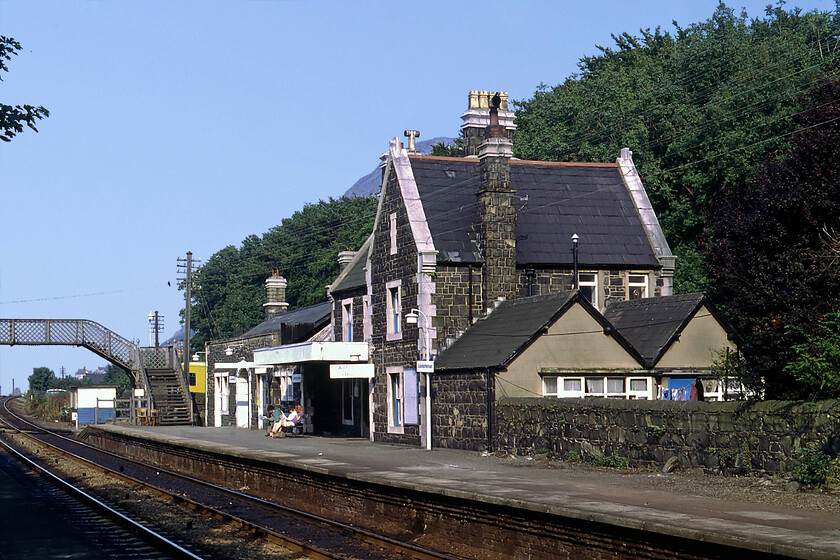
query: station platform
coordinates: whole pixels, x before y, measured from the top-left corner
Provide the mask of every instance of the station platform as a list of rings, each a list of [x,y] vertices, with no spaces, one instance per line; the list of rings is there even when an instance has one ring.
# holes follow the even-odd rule
[[[840,558],[840,517],[836,513],[703,497],[692,495],[688,484],[715,484],[714,476],[697,477],[645,472],[625,472],[578,468],[552,468],[543,463],[521,459],[501,458],[481,453],[442,449],[430,450],[371,442],[365,439],[349,439],[308,436],[274,439],[257,430],[180,426],[131,426],[107,424],[98,428],[177,445],[237,456],[260,459],[363,481],[396,486],[537,511],[677,537],[734,546],[755,552],[807,559]],[[668,491],[650,488],[643,477],[680,477],[686,479],[685,487],[678,483],[670,486]]]

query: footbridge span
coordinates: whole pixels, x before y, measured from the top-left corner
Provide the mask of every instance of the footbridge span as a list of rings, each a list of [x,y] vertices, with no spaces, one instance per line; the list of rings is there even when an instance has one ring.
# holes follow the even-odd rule
[[[94,321],[79,319],[0,319],[0,345],[56,345],[84,347],[106,360],[128,371],[135,387],[145,389],[159,413],[161,424],[191,424],[191,401],[187,384],[174,348],[143,348]]]

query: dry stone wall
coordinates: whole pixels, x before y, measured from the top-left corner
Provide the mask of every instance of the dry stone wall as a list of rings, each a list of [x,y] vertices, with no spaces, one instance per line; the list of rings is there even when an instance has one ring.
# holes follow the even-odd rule
[[[519,455],[547,453],[563,459],[571,451],[583,460],[615,456],[626,459],[633,467],[661,467],[674,456],[682,468],[701,467],[712,471],[768,474],[789,472],[797,460],[797,453],[805,447],[829,445],[835,453],[840,451],[840,400],[814,403],[782,401],[746,402],[682,402],[641,400],[513,398],[501,400],[497,406],[499,426],[494,448]]]

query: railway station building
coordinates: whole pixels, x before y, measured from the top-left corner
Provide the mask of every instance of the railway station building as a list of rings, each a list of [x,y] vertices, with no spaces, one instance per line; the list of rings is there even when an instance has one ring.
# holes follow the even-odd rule
[[[327,289],[327,302],[292,312],[282,309],[240,339],[218,343],[208,354],[208,403],[217,401],[207,424],[259,427],[258,414],[268,404],[300,402],[306,408],[308,432],[368,438],[379,442],[472,449],[491,448],[496,401],[509,396],[557,397],[662,398],[687,380],[708,374],[715,352],[738,351],[730,328],[703,294],[673,296],[674,259],[628,149],[613,161],[597,163],[526,161],[512,157],[516,126],[504,92],[472,92],[461,121],[466,157],[422,156],[413,145],[418,132],[406,130],[407,147],[395,137],[382,157],[382,183],[373,229],[360,250],[339,254],[340,274]],[[267,281],[268,311],[276,299]],[[233,349],[236,360],[226,360],[220,352]],[[242,399],[231,395],[230,383],[241,389]],[[709,386],[710,397],[726,388]]]

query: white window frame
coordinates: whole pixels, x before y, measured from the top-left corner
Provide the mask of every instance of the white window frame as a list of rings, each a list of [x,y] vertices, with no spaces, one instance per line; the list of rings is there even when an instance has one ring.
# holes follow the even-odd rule
[[[402,340],[403,331],[401,323],[402,319],[402,307],[401,284],[401,280],[397,280],[386,283],[386,340]]]
[[[652,377],[636,376],[632,377],[628,376],[626,380],[626,385],[625,389],[627,394],[627,399],[648,400],[652,398],[652,394],[654,383],[654,381]],[[645,389],[641,390],[635,390],[632,388],[633,382],[644,381],[645,383]]]
[[[353,342],[353,298],[348,298],[341,301],[342,314],[342,341],[347,342]]]
[[[388,432],[401,434],[404,433],[404,396],[403,392],[404,388],[403,369],[400,367],[388,367],[386,370],[387,377],[388,419]]]
[[[397,253],[397,213],[394,212],[389,215],[390,231],[390,254],[393,255]]]
[[[593,287],[591,303],[597,309],[599,309],[599,273],[592,271],[582,271],[578,273],[578,287]],[[591,275],[595,278],[591,281],[582,279],[582,275]]]
[[[544,397],[571,398],[583,398],[590,397],[635,399],[644,400],[652,398],[652,389],[654,381],[652,377],[640,375],[633,375],[616,372],[611,374],[577,374],[573,373],[567,374],[542,374],[542,392]],[[619,392],[609,392],[610,379],[615,380],[619,379],[623,380],[623,390]],[[601,383],[602,388],[601,392],[587,392],[587,380],[594,380]],[[646,386],[646,390],[630,390],[631,382],[644,380]],[[550,384],[555,384],[555,391],[550,391]]]
[[[626,279],[627,294],[626,298],[627,300],[636,299],[640,299],[649,297],[650,290],[649,289],[649,280],[650,278],[648,273],[638,272],[628,272]],[[639,298],[631,297],[634,288],[642,288],[641,295]],[[643,277],[643,281],[632,282],[631,278],[636,276]]]
[[[362,297],[363,307],[363,333],[364,341],[370,341],[372,336],[372,329],[370,307],[370,296],[367,295]]]
[[[216,378],[219,382],[217,385],[219,396],[219,412],[223,415],[228,415],[230,412],[229,402],[230,392],[230,387],[229,374],[224,373],[216,376]]]
[[[295,370],[295,366],[280,366],[280,368],[275,371],[274,375],[278,380],[280,387],[280,400],[285,402],[292,401],[294,396],[294,388],[293,377]]]

